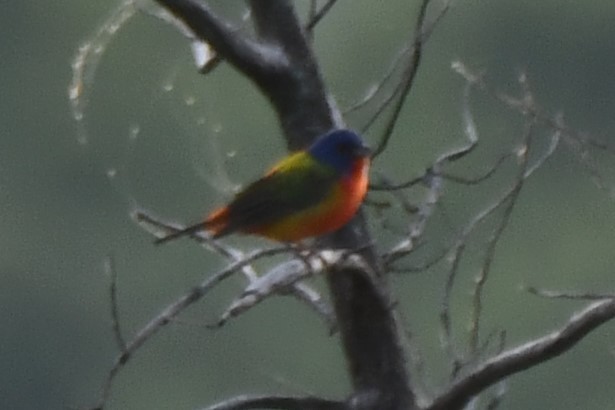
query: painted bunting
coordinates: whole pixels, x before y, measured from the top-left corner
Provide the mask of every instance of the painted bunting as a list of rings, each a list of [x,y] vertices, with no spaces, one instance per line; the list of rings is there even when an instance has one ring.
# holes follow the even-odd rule
[[[342,227],[354,216],[361,204],[367,191],[370,151],[357,134],[349,130],[337,129],[319,137],[308,149],[294,153],[282,160],[260,179],[254,182],[238,193],[230,203],[212,212],[204,221],[158,239],[156,243],[161,243],[202,230],[209,231],[214,239],[231,233],[238,232],[258,235],[281,242],[294,242],[332,232]]]

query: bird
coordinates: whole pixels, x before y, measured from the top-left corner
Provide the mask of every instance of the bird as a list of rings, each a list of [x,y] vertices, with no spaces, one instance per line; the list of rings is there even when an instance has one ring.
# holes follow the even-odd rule
[[[155,243],[160,244],[201,231],[209,232],[213,240],[234,233],[252,234],[283,243],[294,243],[336,231],[349,222],[360,208],[368,189],[371,150],[356,132],[346,129],[335,129],[318,137],[308,148],[289,155],[277,163],[262,177],[240,190],[229,203],[214,210],[202,221],[157,239]]]

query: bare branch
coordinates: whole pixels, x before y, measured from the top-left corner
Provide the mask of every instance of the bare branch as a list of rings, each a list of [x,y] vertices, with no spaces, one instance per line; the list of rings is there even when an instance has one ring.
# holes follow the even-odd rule
[[[516,180],[512,189],[506,199],[507,204],[504,209],[503,214],[495,231],[491,236],[488,241],[483,264],[475,281],[473,297],[470,330],[470,339],[469,343],[471,352],[475,353],[477,348],[480,328],[480,321],[482,314],[482,293],[489,276],[494,258],[497,245],[503,233],[507,226],[524,183],[528,165],[529,154],[535,123],[532,119],[527,125],[523,141],[523,147],[520,151],[521,162]]]
[[[427,9],[431,0],[423,0],[419,8],[416,20],[413,38],[412,51],[409,62],[403,73],[401,82],[388,100],[383,103],[369,122],[363,128],[364,133],[382,112],[385,106],[397,95],[398,97],[397,103],[394,107],[391,116],[387,122],[383,133],[377,146],[376,147],[372,156],[374,158],[381,154],[387,146],[396,125],[398,119],[406,100],[406,98],[412,87],[421,61],[423,45],[429,37],[432,31],[443,16],[445,15],[449,8],[450,2],[445,3],[437,18],[427,27],[425,20]]]
[[[394,58],[389,67],[377,83],[367,89],[363,97],[344,110],[345,115],[349,114],[364,107],[378,96],[393,76],[398,70],[402,62],[404,62],[413,49],[412,46],[402,48]],[[367,130],[383,111],[399,93],[398,87],[395,87],[390,93],[380,104],[376,112],[372,115],[367,123],[363,126],[363,131]]]
[[[464,145],[440,156],[436,162],[436,164],[443,164],[453,162],[467,155],[475,149],[479,140],[479,136],[476,124],[471,109],[471,103],[470,101],[472,88],[471,83],[467,83],[464,88],[461,101],[461,110],[462,116],[463,132],[468,142]]]
[[[507,159],[513,156],[513,152],[509,152],[500,156],[494,165],[492,166],[483,174],[472,178],[462,177],[445,172],[441,173],[442,178],[449,181],[465,185],[476,185],[481,183],[485,181],[495,174]]]
[[[430,188],[425,200],[419,209],[419,218],[411,225],[410,234],[383,256],[386,264],[391,268],[391,262],[409,254],[414,247],[414,242],[422,235],[426,224],[441,195],[442,187],[442,167],[449,163],[459,160],[472,152],[477,145],[479,140],[478,133],[470,107],[470,98],[471,86],[469,82],[464,89],[462,101],[462,116],[464,127],[464,133],[467,138],[466,144],[440,156],[432,166],[426,170],[425,174],[406,183],[400,184],[395,186],[387,182],[388,190],[404,189],[420,181]],[[443,327],[445,339],[444,345],[446,351],[447,339],[450,335],[448,326],[449,318],[447,310],[449,303],[444,303],[442,307],[446,310],[441,313],[441,323]],[[449,297],[452,290],[454,275],[449,275],[445,289],[445,299]],[[486,179],[493,174],[501,161],[481,179]],[[429,265],[437,262],[447,254],[443,254],[427,264]],[[456,256],[461,257],[463,250]],[[455,273],[456,269],[450,272]]]
[[[299,282],[294,284],[291,290],[293,296],[302,301],[316,313],[319,317],[323,319],[328,329],[330,335],[335,334],[338,330],[337,319],[331,305],[324,300],[321,294],[311,287],[302,282]]]
[[[216,14],[204,1],[194,0],[155,0],[172,13],[192,30],[197,37],[211,45],[219,55],[243,72],[251,78],[261,78],[270,75],[288,63],[282,52],[272,45],[267,45],[255,41],[244,35],[235,27]]]
[[[252,12],[255,29],[262,42],[275,45],[281,49],[289,63],[288,67],[275,73],[272,77],[256,82],[263,92],[271,101],[278,114],[289,149],[294,150],[306,147],[318,136],[335,126],[342,127],[342,122],[336,123],[336,118],[340,119],[334,101],[329,101],[316,59],[310,47],[309,41],[296,14],[293,2],[289,0],[249,0]]]
[[[188,307],[200,299],[217,285],[245,266],[261,258],[288,252],[288,248],[284,246],[255,251],[249,254],[243,259],[230,264],[224,269],[206,279],[200,284],[170,304],[138,331],[134,337],[127,343],[125,348],[116,359],[104,383],[99,402],[93,409],[102,409],[104,406],[110,392],[112,382],[116,375],[138,349],[153,336]]]
[[[422,54],[422,48],[424,39],[422,34],[423,26],[427,10],[430,0],[422,0],[415,24],[412,52],[408,65],[404,73],[402,83],[396,88],[395,93],[399,95],[398,101],[393,110],[393,112],[386,126],[380,141],[376,147],[372,156],[374,158],[381,154],[386,147],[391,136],[408,94],[413,84],[420,62]],[[364,129],[365,131],[372,123],[368,123]]]
[[[229,319],[243,313],[257,304],[269,297],[276,294],[287,294],[293,290],[293,286],[303,279],[326,272],[332,266],[339,264],[343,265],[348,259],[345,251],[324,251],[317,254],[305,256],[303,260],[295,259],[291,260],[277,266],[264,275],[257,278],[248,285],[240,296],[234,300],[222,315],[217,323],[212,326],[217,327],[223,326]],[[330,322],[335,320],[330,316],[327,321]]]
[[[452,342],[450,314],[450,300],[460,261],[464,254],[467,238],[480,223],[504,204],[508,204],[505,210],[504,217],[499,227],[491,238],[482,272],[477,281],[473,301],[473,317],[470,331],[471,339],[470,343],[471,351],[474,351],[477,345],[479,318],[481,307],[480,294],[488,273],[497,241],[501,235],[512,210],[516,198],[523,183],[527,179],[547,161],[555,151],[559,140],[559,131],[555,132],[551,138],[549,148],[531,165],[527,163],[528,159],[527,153],[531,132],[537,121],[529,107],[523,112],[529,112],[530,122],[526,131],[522,147],[516,154],[522,158],[522,163],[515,183],[491,205],[478,214],[466,225],[457,241],[452,247],[451,265],[445,283],[440,315],[443,348],[450,355],[452,362],[452,375],[460,369],[461,364],[457,355],[453,350]],[[478,140],[478,134],[469,105],[469,87],[476,82],[480,81],[480,74],[466,77],[467,82],[463,100],[464,128],[470,141],[468,148],[465,152],[469,152]],[[533,105],[533,99],[527,88],[525,77],[520,80],[526,93],[524,100],[527,105]],[[463,153],[463,148],[458,152]]]
[[[307,146],[314,138],[335,126],[342,126],[333,99],[328,98],[317,63],[291,0],[249,0],[256,39],[223,39],[232,34],[232,27],[218,21],[212,21],[207,8],[204,12],[196,0],[160,0],[160,4],[168,4],[176,16],[188,24],[199,37],[213,46],[218,53],[252,79],[273,105],[279,118],[288,147],[293,150]],[[369,266],[345,267],[325,276],[339,321],[341,339],[349,366],[353,392],[351,400],[356,404],[380,409],[417,408],[405,365],[404,353],[399,343],[398,326],[392,308],[387,282],[382,272],[377,252],[373,245],[363,213],[359,212],[356,218],[344,228],[324,238],[320,238],[318,244],[337,249],[354,249],[363,247],[361,253]],[[259,63],[234,63],[222,50],[231,42],[230,53],[234,53],[232,44],[235,40],[240,42],[239,51],[247,43],[248,50],[254,42],[258,51],[267,53]],[[210,30],[223,36],[222,44],[217,44]],[[259,58],[247,51],[247,58]]]
[[[110,278],[110,289],[109,287],[110,296],[111,314],[113,331],[117,346],[121,353],[126,352],[126,343],[121,330],[117,298],[117,272],[115,266],[115,262],[113,257],[110,255],[105,259],[104,266],[105,271]]]
[[[260,409],[264,408],[286,410],[347,410],[349,409],[344,402],[336,401],[313,397],[304,397],[282,396],[271,395],[255,396],[247,396],[238,396],[211,406],[201,409],[204,410],[239,410]]]
[[[416,60],[416,45],[414,42],[407,47],[401,50],[393,60],[388,69],[376,84],[370,87],[366,92],[364,97],[345,110],[345,115],[363,107],[376,98],[383,91],[390,80],[400,67],[402,62],[409,61],[409,65],[399,81],[383,99],[362,128],[362,132],[366,132],[383,113],[385,110],[402,91],[402,85],[407,77],[405,75],[416,75],[416,67],[414,74],[412,72],[412,66]],[[426,42],[433,31],[450,7],[452,0],[447,0],[442,8],[432,22],[421,26],[422,44]],[[416,41],[419,26],[416,26],[414,40]]]
[[[424,174],[420,176],[399,184],[395,184],[388,182],[384,185],[370,185],[370,189],[388,191],[399,190],[409,188],[421,182],[429,186],[432,179],[443,175],[442,168],[446,165],[462,158],[469,154],[474,150],[478,143],[478,133],[476,127],[470,108],[470,101],[471,83],[467,83],[464,89],[462,101],[462,116],[464,128],[464,134],[468,141],[463,145],[439,156],[431,167],[426,170]],[[485,178],[488,178],[493,172],[489,172]]]
[[[602,190],[612,197],[615,192],[615,188],[609,184],[596,166],[594,158],[590,153],[590,148],[594,147],[603,150],[611,155],[615,155],[615,149],[607,144],[589,137],[565,124],[562,115],[550,115],[535,103],[534,98],[527,99],[528,95],[526,92],[522,97],[516,97],[493,88],[485,82],[482,75],[476,73],[459,61],[455,61],[452,65],[453,70],[459,74],[469,83],[479,88],[502,103],[508,108],[525,116],[533,116],[538,123],[561,135],[568,146],[576,154],[575,158],[583,165],[584,169],[598,188]],[[527,82],[525,74],[521,74],[520,82],[522,86]]]
[[[393,312],[393,305],[385,285],[374,286],[374,281],[379,279],[369,270],[358,266],[354,268],[333,269],[326,277],[342,295],[355,295],[360,297],[342,299],[338,297],[333,300],[340,329],[340,336],[348,361],[350,373],[354,377],[355,393],[351,399],[356,409],[415,409],[414,388],[409,387],[409,379],[402,347],[400,343],[399,326]],[[341,320],[352,315],[363,320]]]
[[[405,212],[410,215],[417,213],[419,209],[410,203],[410,202],[401,191],[401,189],[397,189],[395,184],[384,173],[378,172],[378,174],[380,181],[378,184],[370,184],[369,190],[389,192],[394,197]],[[429,169],[428,172],[417,179],[415,183],[422,182],[424,185],[429,186],[431,181],[430,180]],[[382,204],[371,200],[371,204],[383,208]],[[367,197],[366,204],[370,204],[370,198]]]
[[[306,26],[306,31],[312,31],[315,27],[328,13],[338,0],[328,0],[326,4],[322,6],[319,10],[315,11],[313,15],[310,18],[310,20]]]
[[[532,294],[543,297],[553,299],[583,300],[587,301],[592,300],[615,299],[615,293],[604,293],[584,292],[572,291],[574,292],[557,291],[541,289],[534,287],[528,287],[524,289]]]
[[[395,262],[411,253],[414,249],[418,240],[423,234],[429,219],[434,209],[438,202],[442,192],[442,178],[428,170],[424,180],[428,184],[429,188],[424,200],[419,207],[418,214],[415,221],[410,224],[408,228],[408,235],[400,241],[391,249],[382,255],[384,263],[387,268],[392,268]]]
[[[328,327],[330,332],[334,332],[336,327],[336,321],[333,313],[331,307],[322,300],[320,294],[306,284],[295,281],[284,288],[284,293],[289,293],[296,297],[301,301],[306,304],[322,318],[323,318]],[[184,227],[169,223],[157,218],[142,210],[137,210],[132,213],[133,220],[144,229],[157,237],[164,237],[174,232],[181,231]],[[199,232],[194,232],[190,236],[208,249],[212,250],[233,262],[243,259],[245,256],[245,252],[227,245],[220,241],[216,241],[207,235]],[[245,276],[249,280],[249,285],[244,294],[252,287],[259,283],[263,282],[251,265],[247,265],[241,268]],[[271,294],[279,289],[279,287],[275,289],[271,289]],[[265,294],[263,298],[270,295],[270,294]],[[292,251],[290,247],[287,250]]]
[[[388,181],[378,184],[374,183],[370,183],[369,189],[373,191],[392,191],[405,189],[410,188],[420,183],[424,183],[426,177],[428,177],[432,169],[428,169],[424,174],[402,183],[395,184],[395,183]]]
[[[504,352],[485,361],[452,384],[430,404],[424,410],[461,410],[473,397],[489,387],[505,379],[511,375],[552,359],[564,353],[573,347],[581,340],[599,326],[615,317],[615,299],[611,299],[593,303],[580,312],[572,316],[563,327],[545,336]]]
[[[452,330],[452,323],[450,311],[450,302],[452,297],[452,293],[455,281],[457,277],[460,262],[466,247],[465,241],[459,241],[454,248],[454,252],[449,259],[450,263],[450,267],[447,276],[444,287],[444,291],[441,302],[440,314],[441,338],[441,344],[444,351],[448,356],[451,362],[451,374],[455,375],[460,365],[460,359],[457,353],[454,349]]]
[[[495,394],[491,397],[486,406],[485,405],[486,410],[494,410],[499,407],[499,406],[503,401],[505,396],[508,391],[507,382],[503,381],[498,383]]]

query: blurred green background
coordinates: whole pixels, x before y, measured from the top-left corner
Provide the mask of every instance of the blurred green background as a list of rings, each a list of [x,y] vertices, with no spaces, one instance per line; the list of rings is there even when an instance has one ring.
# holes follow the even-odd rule
[[[0,402],[5,409],[57,409],[90,405],[97,399],[102,382],[116,354],[109,312],[108,279],[103,270],[104,257],[112,254],[116,262],[121,316],[124,333],[131,335],[161,308],[225,263],[187,240],[156,248],[151,237],[130,221],[129,213],[136,205],[176,221],[190,222],[227,198],[230,186],[253,179],[285,151],[272,110],[247,81],[224,64],[206,79],[195,72],[187,42],[170,27],[149,16],[137,15],[117,32],[103,54],[89,89],[83,129],[72,118],[67,93],[71,78],[71,63],[79,46],[89,40],[117,4],[79,0],[29,1],[0,4],[0,133],[2,141],[0,152],[0,276]],[[374,166],[401,180],[416,176],[441,153],[463,143],[460,109],[463,81],[449,67],[457,59],[486,72],[491,84],[517,94],[516,77],[525,69],[538,101],[550,113],[563,112],[570,126],[609,141],[615,130],[615,24],[615,3],[609,0],[573,1],[494,1],[458,0],[427,46],[422,67],[389,150]],[[198,324],[214,321],[245,282],[237,276],[181,317],[188,323],[169,326],[138,352],[116,379],[108,409],[194,409],[235,394],[273,392],[312,393],[341,398],[349,390],[343,358],[335,336],[329,337],[323,323],[296,300],[275,297],[215,333]],[[484,334],[506,328],[510,346],[560,326],[582,303],[538,299],[518,289],[527,284],[554,289],[613,290],[615,206],[609,193],[596,187],[575,152],[562,148],[524,188],[510,225],[501,241],[486,292]],[[342,107],[350,105],[376,81],[411,34],[417,2],[340,1],[318,28],[314,43],[329,86]],[[510,379],[502,409],[608,409],[615,399],[615,328],[608,323],[562,357]],[[404,319],[424,354],[432,389],[446,380],[446,361],[439,349],[438,310],[446,266],[438,265],[428,272],[393,277]],[[491,100],[476,94],[473,107],[482,141],[478,151],[455,168],[460,175],[477,175],[486,170],[498,154],[514,148],[522,132],[522,120]],[[466,220],[508,186],[511,166],[506,174],[485,185],[472,188],[446,185],[443,210],[435,216],[425,251],[407,263],[416,265],[430,258]],[[467,325],[471,286],[491,224],[482,229],[472,242],[454,297],[456,339],[463,344]],[[612,158],[600,152],[591,152],[608,185],[613,180]],[[242,13],[243,2],[211,1],[223,13],[234,18]],[[229,242],[246,249],[264,244],[260,240],[232,237]],[[366,111],[347,117],[350,126],[361,127]],[[365,136],[374,143],[378,129]],[[313,283],[324,291],[321,279]],[[374,232],[381,232],[373,217]]]

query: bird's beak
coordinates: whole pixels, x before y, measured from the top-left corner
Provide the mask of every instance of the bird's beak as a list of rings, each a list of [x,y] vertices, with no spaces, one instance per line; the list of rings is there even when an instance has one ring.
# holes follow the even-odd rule
[[[357,148],[357,152],[355,153],[359,156],[364,157],[370,157],[372,153],[372,150],[369,146],[365,145],[361,145],[361,146]]]

